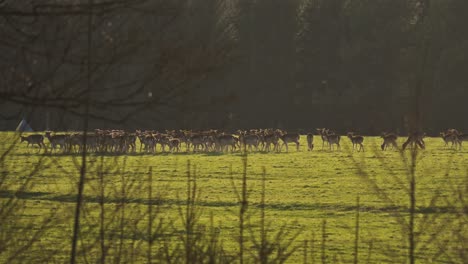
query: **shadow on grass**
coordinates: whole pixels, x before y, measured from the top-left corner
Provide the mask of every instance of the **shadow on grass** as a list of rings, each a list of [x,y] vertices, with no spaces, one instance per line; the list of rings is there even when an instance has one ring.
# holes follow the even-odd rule
[[[282,211],[287,211],[314,210],[325,211],[332,210],[336,212],[347,212],[356,211],[357,206],[353,205],[349,206],[345,206],[337,204],[323,204],[315,203],[311,204],[299,203],[271,203],[264,205],[266,209]],[[72,203],[76,202],[77,197],[73,194],[63,195],[54,195],[54,193],[48,192],[17,192],[4,190],[0,192],[0,198],[8,198],[15,197],[19,199],[32,200],[44,200],[57,202]],[[362,206],[358,207],[361,212],[396,212],[407,213],[409,209],[405,207],[395,206],[378,207],[372,206]],[[449,213],[457,213],[457,208],[449,206],[434,206],[432,207],[421,207],[417,208],[416,212],[422,214]],[[210,207],[234,207],[239,205],[238,202],[220,201],[199,201],[196,205]],[[186,200],[168,199],[151,199],[151,204],[165,205],[169,206],[174,205],[186,205]],[[130,204],[135,204],[148,205],[149,203],[148,199],[138,198],[128,198],[123,202]],[[101,197],[87,196],[83,199],[89,203],[98,203]],[[114,204],[118,202],[122,202],[122,198],[107,198],[103,203],[110,204]],[[255,208],[260,208],[261,204],[257,203],[253,203],[249,205]]]

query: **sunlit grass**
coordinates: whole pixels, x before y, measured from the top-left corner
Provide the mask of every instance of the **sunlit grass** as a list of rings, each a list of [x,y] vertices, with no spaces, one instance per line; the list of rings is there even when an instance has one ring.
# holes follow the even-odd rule
[[[380,151],[381,138],[365,138],[366,152],[352,152],[349,139],[342,137],[342,151],[322,150],[320,137],[315,137],[315,150],[308,152],[304,135],[299,153],[292,147],[289,153],[272,153],[253,152],[248,154],[249,222],[255,227],[258,223],[262,168],[266,168],[266,219],[272,232],[286,222],[291,231],[301,230],[297,243],[315,236],[315,260],[319,259],[319,244],[322,221],[327,219],[327,255],[330,261],[350,262],[353,258],[354,225],[356,206],[356,197],[360,195],[361,207],[360,256],[365,259],[372,242],[371,262],[389,261],[395,258],[387,249],[395,250],[400,257],[405,253],[399,224],[394,220],[393,213],[407,214],[408,197],[406,192],[398,182],[407,182],[407,168],[398,151]],[[241,153],[178,153],[174,154],[158,153],[154,155],[137,153],[129,155],[104,155],[90,154],[85,189],[85,199],[88,217],[92,219],[98,214],[97,204],[99,200],[98,183],[98,172],[103,171],[106,192],[105,202],[111,212],[119,203],[122,181],[134,180],[142,184],[127,195],[127,202],[144,210],[148,204],[147,193],[147,182],[149,167],[153,170],[153,191],[161,194],[160,203],[163,209],[160,217],[173,220],[175,228],[183,230],[177,208],[185,205],[187,163],[190,159],[192,174],[197,175],[197,185],[201,192],[201,199],[197,204],[202,208],[204,213],[200,221],[208,225],[211,212],[227,251],[233,254],[238,250],[236,240],[238,203],[233,184],[239,188],[242,170]],[[27,206],[22,215],[23,219],[40,218],[51,208],[61,212],[59,224],[47,232],[46,247],[60,246],[56,259],[63,260],[67,258],[71,233],[73,204],[76,199],[76,185],[79,177],[80,155],[69,155],[44,153],[35,148],[26,148],[26,142],[15,146],[6,159],[9,187],[0,193],[2,200],[13,195],[26,201]],[[468,150],[455,151],[444,147],[441,138],[427,138],[427,149],[421,153],[417,174],[417,208],[418,216],[437,213],[451,215],[453,210],[447,203],[453,195],[453,188],[465,180]],[[362,168],[390,197],[394,203],[389,204],[378,197],[359,173],[357,167]],[[32,177],[32,186],[23,192],[16,192],[15,186],[27,177]],[[15,135],[3,133],[4,141],[2,152],[15,139]],[[288,262],[295,263],[302,260],[302,251],[298,250]],[[442,198],[434,205],[428,206],[437,192]],[[37,173],[29,174],[39,160],[41,164]],[[432,246],[424,250],[430,254],[439,250]],[[91,221],[84,221],[83,230],[87,230],[87,226]],[[92,240],[92,233],[84,237]]]

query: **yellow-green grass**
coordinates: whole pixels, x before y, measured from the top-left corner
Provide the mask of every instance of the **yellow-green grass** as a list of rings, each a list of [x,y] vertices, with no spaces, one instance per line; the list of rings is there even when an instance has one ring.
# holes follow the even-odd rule
[[[326,219],[326,253],[328,261],[352,262],[355,238],[356,198],[360,196],[359,259],[363,262],[369,259],[371,263],[390,262],[404,263],[407,252],[407,232],[399,221],[398,214],[408,223],[410,150],[403,156],[397,151],[380,151],[381,138],[367,136],[364,142],[366,152],[351,152],[351,144],[348,138],[342,137],[342,151],[322,150],[321,138],[315,136],[315,149],[309,152],[303,135],[299,153],[292,144],[288,152],[274,153],[253,152],[247,154],[248,217],[246,224],[254,226],[245,230],[248,241],[253,231],[259,237],[258,231],[263,167],[266,171],[265,216],[272,236],[285,224],[292,235],[284,237],[286,241],[296,232],[300,232],[293,245],[302,245],[304,240],[314,239],[314,248],[309,248],[308,259],[313,255],[317,262],[320,258],[320,251],[322,236],[322,225]],[[186,201],[188,161],[192,176],[196,176],[197,186],[201,194],[197,203],[203,213],[198,223],[209,225],[211,214],[228,254],[237,254],[238,220],[239,205],[234,185],[240,193],[243,165],[241,153],[160,153],[154,154],[101,155],[88,154],[88,171],[84,190],[85,204],[83,230],[89,230],[89,234],[83,234],[84,240],[96,239],[97,233],[100,195],[99,184],[101,174],[105,184],[105,195],[104,202],[108,213],[118,207],[122,183],[135,181],[135,187],[127,193],[129,203],[145,212],[148,206],[148,173],[151,166],[153,198],[160,195],[161,211],[158,215],[168,222],[172,220],[171,230],[184,231],[178,209],[183,209]],[[28,254],[40,254],[57,248],[53,260],[67,261],[70,250],[73,218],[81,161],[80,154],[45,153],[37,148],[26,148],[26,143],[17,143],[5,158],[2,170],[7,179],[1,190],[1,200],[6,201],[14,194],[25,203],[17,221],[32,222],[46,218],[54,207],[54,225],[48,228]],[[466,185],[468,150],[455,150],[445,147],[441,138],[426,138],[427,149],[419,153],[416,171],[416,231],[421,234],[418,238],[417,256],[423,262],[437,255],[436,261],[450,262],[455,253],[442,247],[459,245],[453,232],[464,232],[455,229],[463,219],[457,213],[460,208],[458,190],[460,186]],[[17,135],[10,133],[2,133],[1,153],[17,141]],[[289,259],[287,263],[297,263],[303,260],[303,249],[299,248]],[[20,193],[14,193],[28,177],[33,184]],[[246,245],[246,259],[252,259],[250,251],[252,245],[249,241]],[[165,239],[176,242],[180,239],[172,233]],[[138,224],[144,230],[146,219]],[[15,236],[15,230],[10,230],[11,236]],[[373,183],[380,188],[380,195],[375,187]],[[444,229],[437,234],[439,227]],[[444,254],[438,254],[441,248]],[[400,146],[404,139],[399,139]],[[128,241],[132,238],[129,232]]]

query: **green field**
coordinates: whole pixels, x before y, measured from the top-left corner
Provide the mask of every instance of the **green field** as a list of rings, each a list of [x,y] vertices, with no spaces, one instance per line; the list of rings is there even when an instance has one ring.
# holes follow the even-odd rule
[[[349,139],[342,138],[342,151],[322,150],[320,137],[315,137],[315,149],[308,153],[304,135],[299,153],[291,145],[289,153],[248,153],[245,175],[242,153],[200,153],[104,155],[90,154],[88,158],[78,257],[80,263],[102,262],[102,252],[106,252],[105,262],[144,262],[148,255],[149,219],[153,219],[152,232],[156,233],[152,242],[151,253],[155,263],[165,262],[160,258],[174,254],[172,263],[185,262],[183,241],[188,238],[195,244],[206,245],[210,235],[219,234],[218,245],[222,245],[226,261],[231,257],[239,264],[239,215],[240,205],[236,191],[241,192],[243,174],[247,180],[248,206],[246,211],[244,257],[246,263],[254,263],[261,234],[261,214],[264,207],[265,234],[269,244],[284,246],[294,238],[291,245],[284,252],[296,249],[288,259],[287,263],[337,262],[352,263],[354,256],[357,196],[360,200],[359,213],[358,260],[363,263],[405,263],[408,254],[409,188],[409,177],[411,169],[411,151],[380,151],[381,139],[367,137],[364,142],[366,152],[351,152]],[[73,221],[81,161],[80,155],[45,154],[36,148],[26,148],[26,143],[15,144],[17,138],[12,134],[3,133],[0,195],[3,208],[10,208],[8,212],[2,211],[0,262],[38,263],[67,261],[70,253]],[[468,149],[456,150],[445,148],[441,138],[426,138],[427,149],[418,153],[416,166],[415,253],[418,263],[461,263],[466,261],[468,227],[467,206]],[[193,235],[187,236],[185,220],[187,199],[187,181],[189,173],[192,180],[196,178],[197,195],[192,207],[198,217],[193,224]],[[261,205],[263,182],[265,186],[265,206]],[[269,259],[278,256],[276,248]],[[151,174],[151,200],[149,184]]]

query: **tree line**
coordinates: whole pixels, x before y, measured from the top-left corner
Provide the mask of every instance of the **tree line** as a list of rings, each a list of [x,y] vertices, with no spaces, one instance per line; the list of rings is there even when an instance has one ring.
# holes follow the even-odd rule
[[[464,101],[467,97],[465,69],[468,65],[465,15],[468,4],[461,0],[377,0],[312,0],[270,1],[224,0],[196,1],[181,0],[177,1],[115,1],[105,2],[95,1],[94,5],[86,5],[86,0],[57,5],[52,2],[39,5],[3,1],[0,7],[3,58],[2,63],[2,129],[12,129],[21,117],[27,117],[36,129],[80,129],[80,119],[83,114],[87,28],[83,14],[92,9],[93,19],[91,51],[92,65],[90,112],[91,126],[131,128],[144,126],[149,129],[190,127],[196,129],[246,127],[278,127],[288,129],[322,127],[332,127],[338,130],[362,129],[361,133],[371,134],[383,131],[405,132],[416,117],[427,132],[435,134],[447,127],[467,128],[463,121]]]

